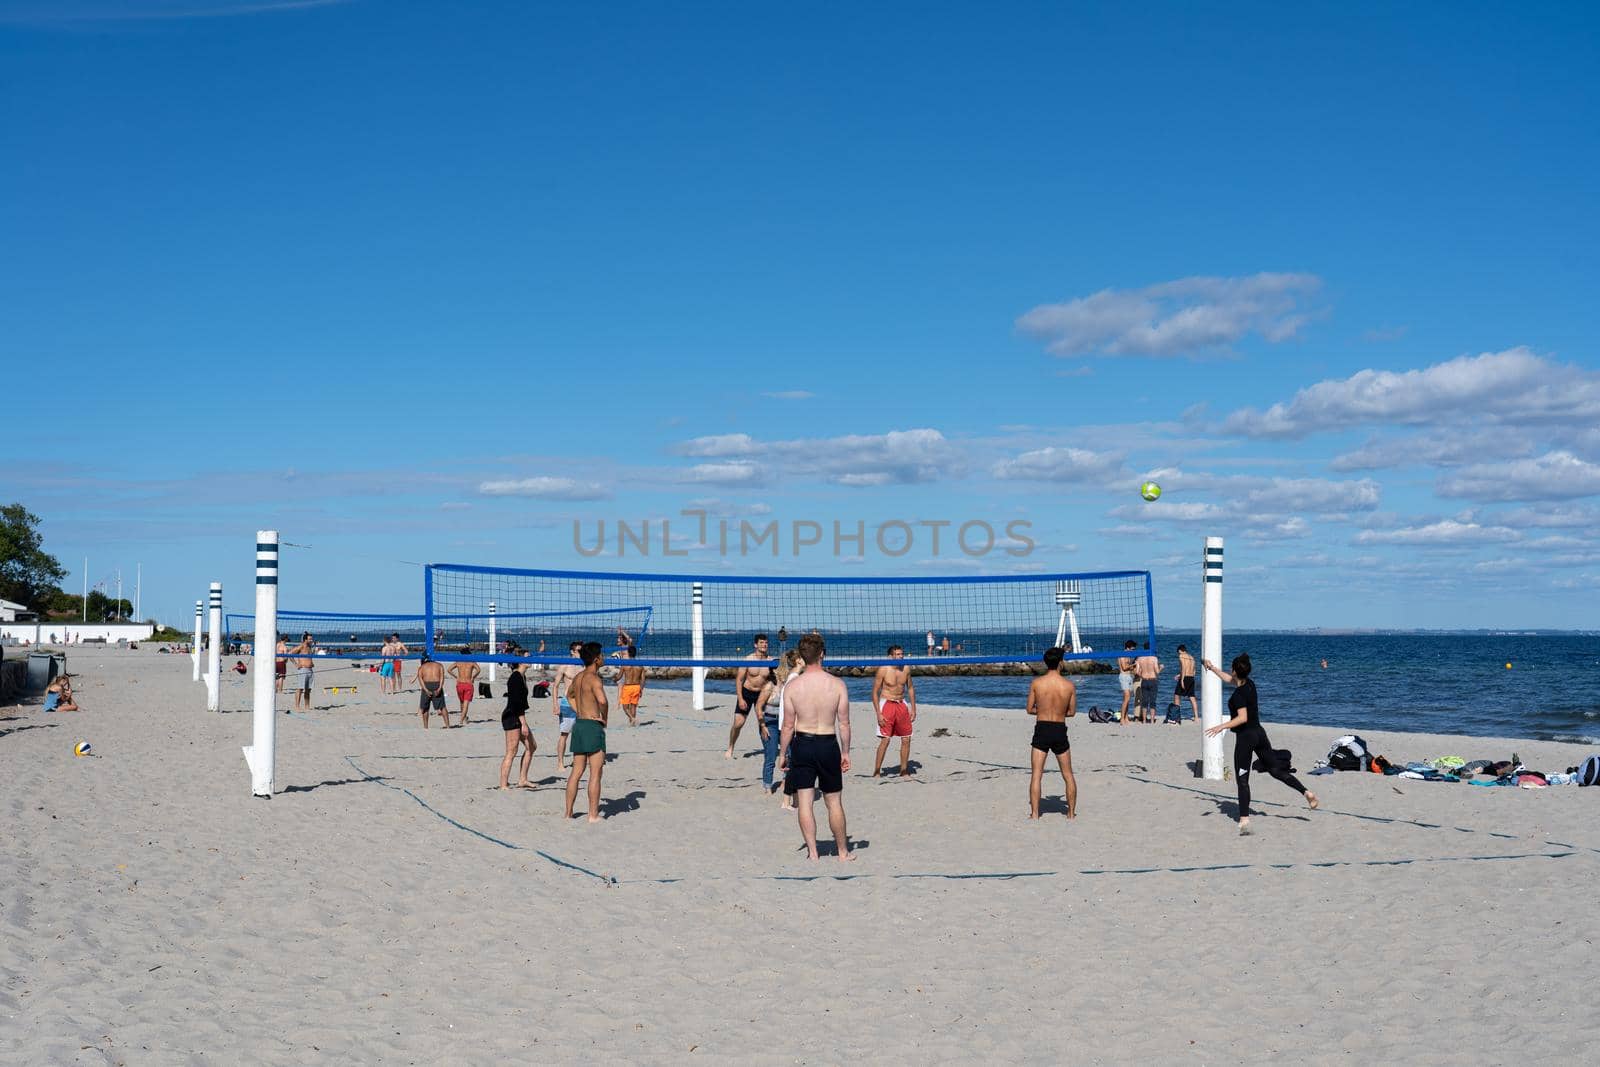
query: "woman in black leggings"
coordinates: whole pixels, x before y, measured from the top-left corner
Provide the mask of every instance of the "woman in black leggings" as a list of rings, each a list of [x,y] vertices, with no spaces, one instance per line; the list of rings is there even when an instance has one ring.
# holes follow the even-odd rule
[[[1258,701],[1255,684],[1250,678],[1251,664],[1248,654],[1241,654],[1232,661],[1232,674],[1222,672],[1209,660],[1203,660],[1204,668],[1214,673],[1224,682],[1236,686],[1228,701],[1231,718],[1204,731],[1207,737],[1216,736],[1224,730],[1235,732],[1234,771],[1238,791],[1239,831],[1241,835],[1250,835],[1249,820],[1251,813],[1250,773],[1253,757],[1259,757],[1269,774],[1304,796],[1312,810],[1319,806],[1318,798],[1301,784],[1287,768],[1276,760],[1266,734],[1259,721]]]

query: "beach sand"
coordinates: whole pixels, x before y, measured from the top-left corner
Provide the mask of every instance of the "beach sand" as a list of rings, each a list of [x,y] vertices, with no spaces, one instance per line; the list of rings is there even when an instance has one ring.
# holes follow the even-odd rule
[[[1197,780],[1198,727],[1071,724],[1081,818],[1064,819],[1059,775],[1046,776],[1046,820],[1025,820],[1030,719],[1016,710],[922,707],[913,752],[919,775],[873,782],[871,708],[856,707],[856,768],[844,791],[857,862],[806,861],[793,817],[761,794],[757,729],[747,726],[737,761],[723,760],[731,696],[712,693],[706,713],[691,711],[687,693],[647,690],[637,730],[614,708],[602,825],[563,821],[551,715],[535,706],[537,791],[497,791],[502,700],[481,701],[468,729],[421,731],[412,694],[380,698],[376,675],[321,671],[314,713],[278,717],[278,796],[254,800],[240,747],[250,742],[249,680],[224,675],[224,713],[208,713],[186,655],[74,650],[82,714],[43,714],[37,702],[0,711],[0,1062],[33,1064],[340,1063],[628,1062],[1059,1061],[1513,1062],[1585,1053],[1600,1035],[1592,1002],[1599,957],[1600,788],[1493,789],[1348,773],[1305,779],[1324,801],[1317,813],[1277,782],[1258,776],[1253,837],[1236,835],[1233,783]],[[1590,753],[1558,743],[1357,732],[1390,758],[1510,758],[1558,772]],[[1304,774],[1341,730],[1274,725],[1269,699],[1263,721]],[[95,757],[73,758],[76,740],[92,741]],[[323,694],[336,677],[356,693]]]

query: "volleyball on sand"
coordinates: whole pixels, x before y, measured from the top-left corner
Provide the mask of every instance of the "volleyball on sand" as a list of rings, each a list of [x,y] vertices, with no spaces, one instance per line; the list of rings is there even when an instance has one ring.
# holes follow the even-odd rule
[[[80,741],[75,744],[74,749],[74,755],[78,757],[82,757],[90,755],[92,751],[92,747],[90,743],[86,741]]]
[[[1152,481],[1144,481],[1140,487],[1140,493],[1144,500],[1149,501],[1154,501],[1158,499],[1162,492],[1161,487],[1156,483]]]

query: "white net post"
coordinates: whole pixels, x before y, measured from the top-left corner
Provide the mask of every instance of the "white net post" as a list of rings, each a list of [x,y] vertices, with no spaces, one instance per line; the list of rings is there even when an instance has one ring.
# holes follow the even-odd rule
[[[207,654],[207,710],[215,712],[220,709],[220,676],[222,625],[222,586],[219,581],[210,583],[209,598],[209,648]]]
[[[1203,612],[1201,646],[1202,661],[1209,660],[1221,670],[1222,641],[1223,538],[1219,537],[1206,537],[1204,546],[1203,567]],[[1203,726],[1208,729],[1224,721],[1221,678],[1202,668],[1199,672],[1201,676],[1201,713]],[[1221,735],[1210,737],[1202,733],[1202,776],[1205,780],[1222,781],[1224,769],[1223,743]]]
[[[488,605],[488,649],[490,656],[498,654],[496,607],[495,601],[490,601]],[[491,659],[488,668],[488,680],[491,684],[497,680],[497,663]]]
[[[201,667],[202,653],[202,631],[203,603],[200,599],[195,601],[194,633],[192,649],[193,673],[193,680],[197,682],[201,681],[202,675]]]
[[[691,621],[691,654],[696,659],[702,659],[704,655],[703,584],[695,581],[692,586]],[[707,671],[704,667],[697,666],[692,668],[692,704],[694,711],[705,711],[705,684]]]
[[[277,632],[279,536],[277,531],[258,531],[256,538],[256,595],[253,642],[253,722],[252,745],[243,749],[251,775],[253,796],[270,798],[273,792],[275,768],[276,714],[275,676]]]

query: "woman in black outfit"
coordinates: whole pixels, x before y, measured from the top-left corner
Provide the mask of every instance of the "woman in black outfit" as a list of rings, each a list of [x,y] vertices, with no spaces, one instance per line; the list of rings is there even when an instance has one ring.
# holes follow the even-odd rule
[[[528,773],[533,753],[537,746],[526,720],[526,715],[529,705],[529,692],[526,678],[527,660],[516,663],[507,681],[507,703],[502,715],[502,726],[505,733],[506,748],[500,771],[500,789],[509,789],[509,773],[520,743],[523,747],[518,788],[535,788],[528,782]]]
[[[1242,836],[1250,834],[1249,824],[1251,798],[1249,780],[1253,757],[1258,757],[1270,775],[1303,795],[1312,809],[1319,807],[1318,798],[1301,784],[1288,769],[1275,758],[1268,738],[1259,721],[1258,699],[1254,681],[1250,679],[1251,663],[1247,654],[1241,654],[1232,661],[1232,674],[1220,672],[1210,660],[1203,660],[1204,667],[1235,688],[1229,699],[1228,706],[1232,716],[1227,720],[1204,731],[1207,736],[1218,736],[1224,729],[1235,732],[1234,771],[1238,792],[1239,832]]]

